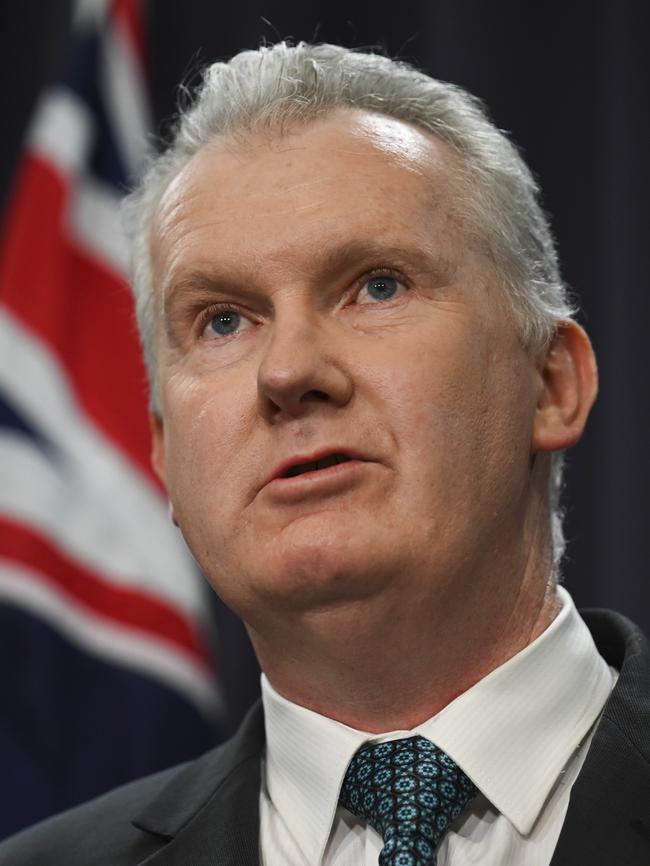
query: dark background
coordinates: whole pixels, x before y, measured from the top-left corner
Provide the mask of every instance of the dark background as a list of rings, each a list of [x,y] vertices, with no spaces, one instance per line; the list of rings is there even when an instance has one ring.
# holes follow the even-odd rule
[[[570,455],[566,501],[569,546],[565,567],[566,583],[580,605],[613,607],[627,614],[650,631],[649,540],[647,498],[650,480],[646,441],[650,411],[648,324],[650,320],[648,281],[650,266],[647,210],[649,198],[649,4],[645,2],[524,3],[483,0],[425,0],[418,2],[310,3],[242,0],[230,6],[206,0],[155,0],[147,7],[152,97],[157,133],[164,133],[165,121],[174,111],[178,82],[197,82],[197,70],[209,60],[224,59],[240,49],[285,38],[338,42],[353,47],[372,45],[413,62],[435,76],[461,84],[485,100],[497,125],[510,131],[542,184],[545,207],[552,215],[566,278],[582,305],[581,318],[593,340],[600,363],[601,394],[583,443]],[[0,145],[0,197],[4,205],[27,121],[40,88],[59,73],[69,39],[70,3],[63,0],[22,0],[21,4],[3,3],[0,12],[0,62],[4,122]],[[242,649],[242,667],[222,671],[232,679],[234,717],[257,687],[249,654]],[[236,656],[244,636],[221,609],[222,637]]]

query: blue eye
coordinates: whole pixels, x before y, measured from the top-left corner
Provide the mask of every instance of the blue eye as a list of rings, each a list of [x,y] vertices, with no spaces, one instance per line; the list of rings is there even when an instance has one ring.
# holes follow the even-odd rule
[[[210,319],[209,326],[212,331],[219,336],[228,336],[235,333],[239,330],[241,323],[241,317],[239,313],[229,310],[219,312]]]
[[[213,308],[211,317],[206,320],[202,333],[203,338],[214,341],[219,342],[230,336],[238,336],[252,327],[254,323],[247,315],[240,313],[236,310],[224,307],[223,309],[214,311]]]
[[[379,276],[369,279],[365,285],[368,294],[373,300],[382,301],[389,300],[398,292],[400,284],[394,277],[388,276]]]

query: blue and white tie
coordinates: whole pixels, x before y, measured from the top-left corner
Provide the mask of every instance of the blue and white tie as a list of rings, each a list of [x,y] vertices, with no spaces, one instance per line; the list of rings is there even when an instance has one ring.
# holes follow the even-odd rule
[[[477,793],[477,788],[449,756],[423,737],[416,737],[366,745],[357,751],[349,765],[338,802],[356,816],[366,820],[383,837],[384,845],[379,857],[379,866],[431,866],[436,863],[436,852],[439,842],[448,828]]]

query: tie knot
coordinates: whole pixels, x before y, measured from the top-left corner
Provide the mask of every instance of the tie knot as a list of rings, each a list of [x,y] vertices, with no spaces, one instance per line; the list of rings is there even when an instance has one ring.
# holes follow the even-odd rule
[[[477,793],[476,787],[448,755],[422,736],[415,736],[406,739],[367,744],[358,750],[348,767],[339,799],[340,804],[357,816],[365,820],[379,832],[385,843],[379,858],[379,866],[428,866],[435,863],[435,852],[439,842],[448,827]]]

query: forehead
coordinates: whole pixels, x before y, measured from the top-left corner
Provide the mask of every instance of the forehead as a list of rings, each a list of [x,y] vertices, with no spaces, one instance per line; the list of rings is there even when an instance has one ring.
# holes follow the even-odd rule
[[[285,262],[302,251],[308,256],[328,242],[333,244],[371,237],[374,243],[396,246],[407,234],[410,242],[428,246],[439,244],[452,233],[458,196],[459,159],[443,142],[409,124],[367,111],[341,110],[280,137],[254,136],[243,146],[221,141],[200,150],[171,183],[162,199],[153,224],[154,268],[157,263],[167,277],[183,265],[204,266],[211,257],[245,254],[247,258],[281,259]]]

